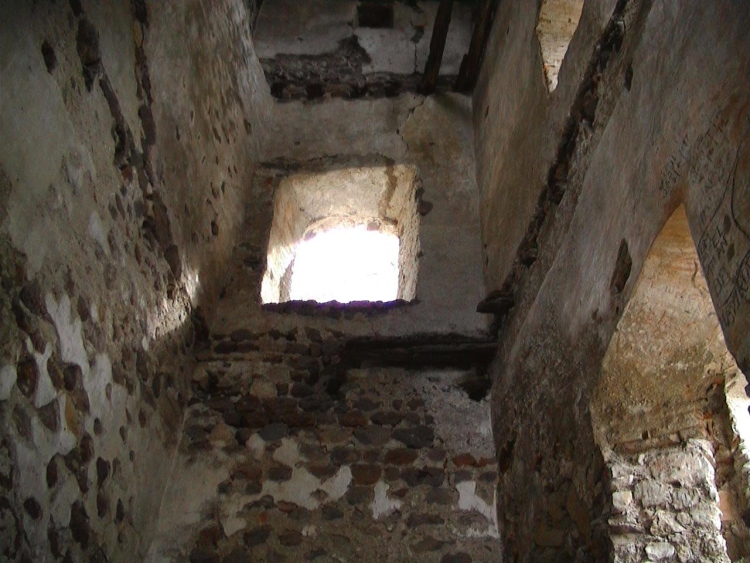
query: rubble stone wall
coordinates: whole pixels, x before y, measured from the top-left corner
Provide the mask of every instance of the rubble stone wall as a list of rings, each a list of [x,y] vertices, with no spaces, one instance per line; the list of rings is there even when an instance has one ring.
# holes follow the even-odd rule
[[[414,370],[380,367],[359,367],[343,360],[344,338],[327,330],[298,330],[232,335],[238,346],[220,354],[207,349],[193,379],[194,403],[188,410],[182,440],[165,499],[158,537],[150,553],[149,561],[330,561],[334,560],[479,562],[500,560],[495,500],[497,472],[490,427],[488,399],[471,400],[462,382],[475,373],[471,370]]]
[[[202,292],[212,290],[239,220],[233,209],[244,206],[242,187],[251,183],[259,140],[263,134],[267,91],[252,50],[242,1],[158,3],[134,2],[4,2],[0,8],[0,130],[0,356],[0,559],[7,561],[132,561],[142,559],[152,538],[170,465],[179,440],[192,367],[193,313],[198,306],[211,307]]]
[[[683,446],[648,451],[637,455],[611,457],[608,461],[612,476],[612,515],[609,522],[615,560],[624,562],[669,560],[686,561],[702,560],[728,563],[727,546],[721,531],[722,517],[719,505],[719,495],[715,482],[715,476],[713,447],[709,441],[691,439]]]

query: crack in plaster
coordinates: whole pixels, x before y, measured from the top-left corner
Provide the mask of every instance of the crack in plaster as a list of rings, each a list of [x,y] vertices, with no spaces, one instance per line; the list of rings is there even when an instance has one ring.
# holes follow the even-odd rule
[[[409,108],[409,111],[406,118],[400,127],[396,131],[396,133],[402,141],[406,147],[406,153],[409,153],[411,149],[410,148],[409,143],[404,136],[402,132],[416,111],[424,105],[427,99],[425,96],[415,96],[415,100],[416,99],[420,100],[416,104]]]

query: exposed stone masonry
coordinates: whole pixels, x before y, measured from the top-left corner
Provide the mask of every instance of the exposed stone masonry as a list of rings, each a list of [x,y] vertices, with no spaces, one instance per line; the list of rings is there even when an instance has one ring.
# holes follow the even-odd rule
[[[280,100],[369,99],[393,97],[409,92],[416,92],[423,78],[438,2],[430,0],[380,0],[373,2],[342,0],[332,3],[321,2],[302,5],[286,0],[267,3],[260,15],[256,36],[259,47],[259,55],[273,96]],[[438,81],[438,91],[445,92],[453,89],[462,59],[469,49],[475,2],[459,2],[453,10],[446,49]],[[320,13],[321,9],[329,12],[323,17]]]
[[[204,271],[200,291],[192,274],[227,253],[226,242],[234,227],[231,211],[191,218],[191,208],[243,200],[234,189],[252,176],[254,143],[246,127],[236,128],[236,115],[262,132],[260,104],[253,105],[254,83],[250,76],[225,96],[239,67],[252,72],[238,45],[244,36],[252,54],[242,9],[227,1],[201,7],[199,1],[170,6],[137,1],[102,4],[94,2],[6,3],[2,5],[2,142],[0,146],[0,353],[0,559],[11,561],[142,561],[152,539],[168,471],[176,447],[188,397],[194,335],[190,317],[200,292],[217,282]],[[197,51],[214,51],[224,62],[190,81],[190,90],[167,77],[163,69],[193,63],[195,52],[183,48],[187,42]],[[187,144],[206,161],[187,182],[189,163],[171,165]],[[165,30],[177,22],[210,31],[194,42],[188,33],[173,35]],[[185,121],[174,117],[185,107]]]
[[[307,329],[260,334],[238,331],[206,351],[193,379],[194,398],[186,419],[173,482],[167,494],[160,535],[152,554],[197,562],[260,560],[270,561],[345,560],[360,558],[370,561],[496,561],[499,557],[495,503],[496,462],[492,451],[487,400],[472,401],[460,385],[471,371],[409,371],[393,368],[358,368],[345,365],[339,356],[344,347],[341,337],[324,330]],[[196,489],[196,474],[204,475],[204,484]],[[201,511],[197,521],[188,505]]]
[[[585,0],[581,17],[546,21],[549,6],[572,7],[575,0],[454,3],[438,95],[416,96],[439,1],[362,2],[350,0],[180,0],[0,2],[0,542],[0,560],[57,562],[424,561],[442,562],[738,561],[750,554],[750,413],[744,372],[750,365],[750,139],[748,3],[732,1]],[[325,167],[343,176],[362,168],[391,187],[395,170],[409,170],[408,222],[381,197],[365,221],[405,236],[402,301],[379,305],[292,303],[264,306],[258,300],[277,198],[294,176],[309,174],[325,185]],[[447,93],[471,39],[472,7],[489,10],[497,5],[474,95]],[[658,252],[657,238],[683,203],[684,241],[698,253]],[[551,51],[544,35],[560,30],[570,48]],[[309,213],[315,230],[331,225],[325,209]],[[286,295],[289,267],[279,277],[279,296]],[[642,308],[638,287],[652,290],[653,298]],[[613,348],[628,355],[618,364],[607,359]],[[688,294],[669,275],[683,273]]]
[[[743,370],[747,339],[736,312],[732,276],[743,276],[737,257],[747,253],[747,238],[740,235],[743,223],[727,204],[745,173],[727,163],[744,161],[748,122],[746,104],[736,104],[729,92],[746,88],[735,81],[734,71],[693,77],[688,52],[704,56],[708,47],[697,40],[701,31],[728,22],[729,4],[695,19],[651,2],[584,3],[582,18],[563,63],[555,92],[546,93],[542,60],[533,40],[536,6],[501,2],[485,60],[494,56],[497,64],[484,66],[474,99],[486,280],[494,292],[481,308],[504,316],[498,357],[493,366],[493,421],[500,465],[499,504],[506,559],[525,561],[604,560],[610,556],[611,472],[591,432],[592,390],[602,374],[602,357],[631,295],[649,248],[673,210],[683,201],[700,259],[688,274],[703,266],[727,344]],[[678,379],[679,357],[654,353],[640,355],[654,366],[652,399],[703,393],[707,388]],[[677,545],[691,545],[692,558],[717,558],[709,548],[704,553],[688,540],[674,542],[675,554],[643,551],[650,540],[646,515],[638,513],[646,536],[615,534],[622,543],[633,542],[632,558],[676,557]],[[654,414],[654,420],[680,419],[688,405],[672,401]],[[729,447],[713,444],[717,467],[716,490],[720,490]],[[737,50],[724,41],[711,56],[735,68]],[[629,397],[637,377],[626,369],[616,380],[616,388]],[[635,332],[644,346],[654,341],[652,328],[643,324]],[[649,420],[640,402],[629,402],[629,416]],[[675,72],[665,81],[663,55],[669,53]],[[648,448],[650,433],[637,434],[632,443]],[[715,279],[718,259],[729,278]],[[670,437],[683,444],[692,437],[687,432]],[[692,111],[679,111],[688,91]],[[697,414],[709,421],[715,411],[698,409]],[[496,148],[512,145],[513,159]],[[722,542],[716,525],[709,535]],[[682,339],[671,333],[667,338],[679,345]],[[736,513],[725,522],[734,528]],[[509,251],[508,239],[520,242]],[[705,491],[706,503],[717,498]],[[696,91],[706,84],[697,103]],[[701,248],[715,249],[704,256]],[[520,216],[531,220],[521,226]]]
[[[347,39],[343,39],[336,50],[329,54],[317,55],[289,55],[279,54],[273,59],[260,59],[273,96],[283,101],[298,100],[316,100],[324,97],[348,99],[394,97],[406,92],[415,92],[422,80],[422,74],[363,73],[362,66],[370,61],[368,55],[360,46],[356,36]],[[456,75],[443,75],[438,78],[437,87],[438,92],[450,91],[456,79]]]
[[[608,460],[612,473],[613,512],[609,522],[616,560],[626,562],[674,560],[682,562],[701,560],[719,562],[729,562],[726,552],[726,545],[721,533],[722,521],[715,478],[713,447],[707,440],[688,440],[684,446],[668,448]]]

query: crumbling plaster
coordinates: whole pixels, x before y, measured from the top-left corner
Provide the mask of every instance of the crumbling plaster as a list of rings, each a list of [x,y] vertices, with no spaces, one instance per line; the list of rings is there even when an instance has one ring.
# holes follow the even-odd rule
[[[595,390],[591,408],[594,433],[612,477],[613,512],[608,523],[618,561],[639,561],[650,544],[664,544],[663,551],[675,551],[682,560],[702,554],[714,560],[738,560],[748,552],[748,532],[741,517],[747,506],[746,486],[747,474],[738,444],[743,440],[748,413],[729,412],[732,401],[724,393],[745,379],[727,350],[690,233],[683,206],[671,215],[649,252],[633,292],[605,354],[601,376]],[[679,489],[672,489],[674,484],[693,489],[688,500]]]
[[[433,497],[446,510],[423,515],[408,553],[452,556],[454,541],[478,560],[497,557],[499,546],[484,539],[502,537],[507,560],[604,559],[612,550],[610,516],[633,501],[649,509],[652,476],[640,466],[666,467],[685,460],[684,484],[700,484],[700,517],[716,529],[715,453],[707,443],[692,439],[670,450],[652,452],[619,475],[605,460],[592,428],[591,401],[605,354],[655,238],[674,209],[682,202],[727,346],[745,372],[750,366],[750,233],[749,8],[728,0],[662,3],[647,0],[587,1],[553,93],[546,92],[536,28],[540,2],[500,2],[473,101],[451,93],[425,98],[412,94],[356,102],[328,99],[272,105],[249,35],[251,23],[240,1],[157,3],[127,3],[2,4],[0,66],[4,79],[0,100],[0,253],[2,363],[0,367],[0,553],[7,559],[129,560],[172,553],[204,555],[204,545],[236,557],[237,542],[271,539],[270,550],[314,546],[312,558],[330,538],[334,551],[363,557],[342,534],[317,535],[332,520],[364,511],[366,537],[378,531],[377,553],[401,554],[383,531],[410,533],[396,515]],[[348,311],[331,320],[262,310],[256,304],[275,185],[291,172],[348,157],[383,159],[415,167],[422,184],[421,262],[416,304],[384,311]],[[358,373],[337,356],[347,337],[437,333],[485,336],[489,321],[473,312],[486,287],[510,292],[515,307],[500,322],[500,348],[492,373],[491,412],[497,462],[464,450],[488,450],[487,402],[476,409],[444,374],[392,370]],[[678,547],[662,541],[646,545],[626,539],[618,546],[635,559],[680,556]],[[294,510],[302,520],[330,500],[341,505],[315,515],[320,529],[281,530]],[[366,442],[394,435],[386,445],[418,466],[400,470]],[[369,466],[327,458],[342,441]],[[398,387],[418,401],[397,406],[379,393]],[[452,421],[462,419],[479,432],[464,444]],[[190,379],[195,332],[201,339],[201,368]],[[722,546],[713,540],[702,555],[722,560]],[[310,466],[315,455],[330,464],[315,477]],[[275,527],[256,525],[271,512]],[[255,483],[265,470],[277,478]],[[326,434],[304,431],[314,423]]]
[[[335,51],[342,40],[355,36],[370,60],[362,69],[365,74],[381,72],[404,75],[423,72],[429,53],[430,40],[439,2],[432,1],[409,3],[397,1],[393,3],[394,23],[393,28],[368,28],[357,25],[357,2],[353,0],[309,0],[302,4],[289,0],[266,0],[261,9],[254,38],[258,58],[271,59],[279,55],[322,55]],[[440,73],[444,75],[457,75],[461,61],[471,38],[472,22],[472,10],[470,5],[458,1],[454,6]]]
[[[737,368],[732,356],[728,353],[688,227],[684,209],[680,206],[668,221],[652,246],[633,292],[607,350],[592,409],[597,440],[606,450],[633,447],[640,449],[662,445],[676,435],[687,438],[701,426],[706,410],[707,389],[730,377]]]
[[[274,194],[273,220],[268,238],[266,266],[261,287],[260,298],[263,303],[276,303],[289,300],[289,291],[293,275],[296,252],[302,241],[330,229],[363,226],[370,230],[391,234],[398,237],[398,298],[408,300],[414,298],[418,273],[419,225],[416,169],[410,166],[395,165],[382,158],[366,160],[349,158],[332,166],[291,175],[281,180]]]
[[[0,558],[10,560],[92,560],[131,561],[142,557],[151,540],[169,467],[177,444],[192,363],[187,351],[194,339],[190,314],[200,305],[210,310],[210,300],[201,291],[212,293],[239,218],[234,210],[244,202],[243,186],[251,180],[269,94],[253,52],[242,2],[186,2],[178,4],[127,2],[2,3],[0,69],[4,81],[0,93],[0,241],[2,286],[2,396]],[[208,51],[218,56],[219,65],[205,59]],[[177,21],[185,33],[172,32]]]
[[[538,257],[511,267],[512,256],[500,250],[488,253],[501,258],[485,272],[490,287],[497,287],[509,278],[516,305],[506,319],[494,372],[493,399],[494,431],[501,465],[507,467],[500,480],[500,516],[507,556],[527,560],[587,553],[602,558],[608,549],[600,516],[608,511],[607,473],[594,445],[589,412],[591,396],[605,350],[653,240],[677,204],[684,199],[691,230],[728,346],[742,369],[748,369],[748,302],[744,296],[744,263],[750,241],[743,233],[743,214],[731,213],[730,201],[747,201],[744,148],[747,129],[746,75],[740,70],[748,66],[747,7],[728,2],[686,5],[632,2],[585,4],[581,23],[560,74],[560,84],[545,106],[535,96],[516,103],[515,90],[488,89],[498,72],[491,64],[484,67],[474,106],[482,198],[499,199],[518,189],[516,182],[525,177],[541,190],[532,242],[538,245]],[[500,51],[505,32],[525,33],[530,39],[537,14],[503,3],[496,18],[487,57],[515,57],[500,68],[513,69],[521,76],[537,71],[535,83],[543,87],[538,51],[526,40]],[[482,122],[485,115],[530,115],[540,110],[547,119],[524,123],[537,143],[499,151],[504,161],[520,162],[517,173],[488,182],[485,172],[490,131]],[[502,225],[504,207],[483,206],[484,243],[497,245],[498,236],[487,225]],[[621,286],[614,283],[618,252],[624,239],[632,265]],[[716,228],[727,237],[727,244],[711,245],[709,235]],[[517,203],[532,205],[537,195],[528,195]],[[547,171],[560,174],[545,186]],[[563,116],[569,113],[567,133],[563,133]],[[569,498],[560,512],[556,498]],[[576,75],[587,79],[565,85]],[[552,162],[552,147],[560,146]]]
[[[211,327],[212,332],[226,335],[239,328],[266,330],[273,326],[285,331],[301,324],[312,326],[337,326],[353,335],[395,336],[419,333],[458,333],[478,336],[486,333],[489,321],[473,311],[484,293],[481,271],[478,221],[479,205],[475,176],[469,101],[463,96],[453,94],[428,97],[407,94],[393,99],[351,101],[333,100],[322,103],[295,102],[275,105],[272,130],[262,156],[267,165],[256,176],[252,198],[257,203],[247,210],[246,231]],[[362,317],[337,321],[289,314],[282,315],[262,311],[258,305],[259,275],[263,272],[275,187],[282,178],[299,171],[342,167],[341,160],[346,158],[407,165],[415,168],[423,200],[432,205],[420,219],[419,238],[421,253],[418,262],[416,300],[413,304],[372,315],[364,323]],[[262,264],[253,268],[245,267],[250,257]]]
[[[569,44],[578,26],[584,2],[580,0],[543,0],[541,6],[536,30],[542,54],[544,75],[546,84],[550,92],[554,91],[557,86],[559,70],[566,55]]]
[[[226,363],[218,353],[208,357],[195,373],[194,388],[202,401],[189,409],[184,436],[164,503],[158,536],[149,553],[148,562],[209,558],[235,558],[239,560],[366,559],[437,561],[452,556],[462,561],[492,561],[500,557],[494,487],[496,476],[487,400],[473,402],[455,383],[466,374],[456,370],[407,371],[390,368],[346,369],[339,391],[332,391],[325,371],[319,378],[309,362],[301,362],[318,335],[310,330],[294,332],[294,341],[265,337],[254,341],[261,346],[251,358]],[[332,368],[341,367],[326,351],[323,361]],[[325,349],[330,350],[329,332],[323,332]]]

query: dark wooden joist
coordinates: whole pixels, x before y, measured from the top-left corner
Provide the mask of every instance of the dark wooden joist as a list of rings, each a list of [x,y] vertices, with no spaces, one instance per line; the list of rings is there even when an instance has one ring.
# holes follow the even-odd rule
[[[508,313],[515,303],[514,291],[505,284],[501,289],[492,291],[486,298],[477,305],[476,312],[486,314],[504,315]]]
[[[497,339],[488,337],[483,338],[455,335],[418,335],[407,337],[365,337],[348,340],[344,345],[340,355],[343,364],[349,366],[387,366],[417,369],[454,367],[463,369],[476,368],[483,372],[493,359],[497,350]]]
[[[496,7],[499,0],[484,0],[473,33],[468,53],[463,57],[456,82],[453,89],[458,92],[470,92],[474,87],[477,80],[490,30]]]
[[[422,81],[418,89],[419,92],[424,95],[430,95],[435,91],[436,87],[445,46],[452,13],[453,0],[441,0],[436,16],[430,43],[430,50]]]

